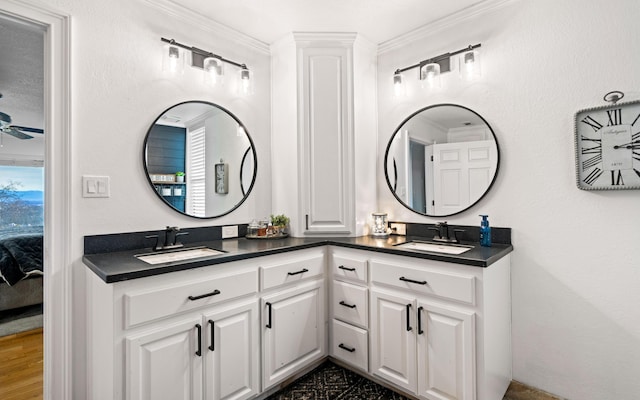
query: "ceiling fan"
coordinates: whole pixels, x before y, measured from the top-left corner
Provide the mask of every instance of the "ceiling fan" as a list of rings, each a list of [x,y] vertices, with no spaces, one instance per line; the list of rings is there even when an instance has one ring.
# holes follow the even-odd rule
[[[26,132],[40,134],[44,134],[44,129],[33,128],[15,125],[11,124],[12,120],[10,116],[6,113],[0,112],[0,132],[8,134],[15,137],[19,139],[31,139],[35,136],[25,133]],[[0,98],[3,96],[0,92]]]

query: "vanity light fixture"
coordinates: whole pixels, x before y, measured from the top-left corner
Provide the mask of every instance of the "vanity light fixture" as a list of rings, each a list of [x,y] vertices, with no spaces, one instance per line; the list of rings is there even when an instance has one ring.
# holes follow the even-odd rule
[[[163,53],[163,70],[172,75],[177,74],[182,74],[184,71],[184,63],[185,53],[183,49],[175,45],[175,41],[171,40],[168,44],[164,46]]]
[[[204,70],[204,81],[213,85],[222,83],[224,72],[224,64],[230,64],[240,69],[239,74],[239,93],[243,95],[248,95],[252,94],[252,73],[245,64],[238,63],[211,52],[177,42],[173,39],[161,38],[161,41],[168,44],[165,48],[163,56],[163,65],[165,70],[171,70],[173,65],[180,65],[180,62],[184,63],[185,54],[188,50],[191,54],[191,66]]]
[[[403,68],[397,69],[394,73],[393,79],[394,85],[394,94],[396,97],[404,93],[404,85],[402,73],[415,68],[419,68],[419,79],[423,88],[433,89],[440,87],[440,74],[451,71],[451,58],[455,56],[459,56],[460,72],[464,79],[474,79],[480,76],[479,53],[477,49],[481,47],[481,44],[477,44],[455,51],[442,54],[419,62],[413,65]]]

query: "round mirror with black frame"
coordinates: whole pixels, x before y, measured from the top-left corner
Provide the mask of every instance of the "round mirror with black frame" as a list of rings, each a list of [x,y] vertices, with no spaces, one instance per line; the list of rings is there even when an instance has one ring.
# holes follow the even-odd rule
[[[473,110],[456,104],[436,104],[416,111],[401,123],[390,139],[385,152],[384,169],[388,186],[395,197],[402,205],[417,213],[427,216],[438,217],[448,216],[460,213],[470,208],[484,197],[495,181],[499,165],[499,149],[497,140],[492,129],[485,119]]]
[[[144,140],[143,151],[143,164],[147,178],[152,189],[163,202],[182,214],[197,218],[215,218],[228,214],[240,206],[249,196],[256,179],[257,165],[255,146],[246,128],[236,116],[221,106],[205,101],[187,101],[170,107],[159,115],[151,125]]]

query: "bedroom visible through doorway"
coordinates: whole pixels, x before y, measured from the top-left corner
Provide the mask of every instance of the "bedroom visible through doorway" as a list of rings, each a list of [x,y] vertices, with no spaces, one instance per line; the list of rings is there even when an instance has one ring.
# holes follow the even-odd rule
[[[0,339],[0,353],[4,353],[11,337],[29,337],[31,341],[36,340],[42,341],[44,289],[43,279],[44,251],[45,185],[45,149],[44,63],[45,29],[41,26],[0,13],[0,108]],[[42,368],[42,345],[23,349],[31,363],[36,362]],[[14,373],[7,368],[21,369],[25,367],[14,363],[0,364],[0,377]],[[42,392],[42,377],[35,382],[31,376],[30,385],[39,385]],[[0,387],[0,398],[8,398],[2,392]],[[33,349],[41,349],[36,356]]]

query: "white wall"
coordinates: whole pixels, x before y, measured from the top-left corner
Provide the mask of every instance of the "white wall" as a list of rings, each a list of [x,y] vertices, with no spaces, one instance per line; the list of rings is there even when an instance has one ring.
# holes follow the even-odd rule
[[[83,236],[88,235],[161,229],[167,225],[188,227],[246,223],[256,216],[268,215],[271,210],[270,171],[270,64],[267,46],[248,37],[227,32],[199,16],[169,8],[164,11],[147,1],[135,0],[86,1],[82,0],[48,0],[45,6],[72,16],[71,50],[72,54],[72,156],[72,180],[71,253],[73,277],[73,376],[74,398],[84,398],[84,293]],[[153,192],[146,179],[142,162],[142,146],[146,131],[160,113],[171,105],[188,100],[203,100],[219,104],[234,114],[244,123],[256,146],[258,163],[257,181],[249,198],[234,212],[214,220],[201,220],[182,215],[169,208]],[[161,71],[161,37],[173,38],[180,42],[214,52],[232,60],[247,64],[255,75],[255,94],[248,98],[240,98],[227,89],[205,87],[199,70],[186,67],[184,75],[168,79]],[[111,177],[111,198],[87,199],[81,197],[81,175],[106,175]],[[227,74],[236,72],[235,67],[227,67]],[[162,0],[153,0],[159,4],[167,4]]]
[[[396,46],[387,44],[379,57],[378,83],[379,103],[379,149],[384,149],[391,134],[407,115],[427,105],[450,102],[467,106],[486,118],[498,137],[502,157],[498,179],[490,193],[471,210],[455,216],[440,219],[422,217],[397,204],[384,181],[383,154],[379,154],[378,173],[379,209],[389,212],[391,219],[430,223],[445,219],[454,224],[480,224],[478,214],[488,214],[493,226],[513,227],[512,282],[513,316],[513,379],[571,399],[637,399],[640,392],[640,258],[637,247],[640,242],[640,191],[582,191],[576,188],[575,179],[573,117],[578,110],[603,104],[602,96],[613,89],[625,92],[625,100],[640,100],[640,75],[637,71],[640,60],[640,3],[636,0],[541,0],[531,1],[521,0],[497,11],[431,30],[427,36]],[[483,79],[471,85],[459,82],[455,72],[443,76],[443,91],[434,94],[416,93],[400,102],[392,98],[392,71],[424,59],[481,41]],[[408,75],[409,84],[418,87],[413,74]]]

